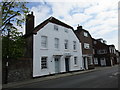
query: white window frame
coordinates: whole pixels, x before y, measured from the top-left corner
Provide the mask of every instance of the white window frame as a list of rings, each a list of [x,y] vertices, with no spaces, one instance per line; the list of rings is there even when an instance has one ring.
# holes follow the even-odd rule
[[[48,67],[48,62],[47,64],[48,58],[49,57],[41,57],[41,69],[47,69]],[[45,61],[45,59],[46,59],[46,60]]]
[[[90,49],[90,44],[86,43],[84,43],[84,48],[86,49]]]
[[[77,65],[78,63],[78,59],[75,55],[74,60],[74,65]]]
[[[106,54],[108,52],[104,49],[102,50],[98,50],[98,54]]]
[[[84,32],[84,36],[87,37],[88,37],[88,33],[86,32]]]
[[[68,48],[68,40],[65,40],[64,43],[64,47],[66,51]]]
[[[48,43],[47,36],[41,36],[41,47],[43,48],[47,48],[48,46],[48,44],[47,41]],[[44,39],[46,40],[43,40]]]
[[[77,50],[77,42],[75,41],[73,41],[73,50]]]
[[[58,25],[54,25],[54,30],[58,31]]]
[[[55,49],[59,49],[59,38],[55,38]]]

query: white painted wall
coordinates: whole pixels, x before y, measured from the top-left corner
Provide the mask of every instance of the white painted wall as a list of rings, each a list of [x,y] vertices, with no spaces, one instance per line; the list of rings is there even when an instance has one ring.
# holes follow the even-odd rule
[[[71,53],[72,56],[70,58],[70,71],[78,70],[82,70],[83,69],[82,60],[82,54],[81,50],[82,51],[80,47],[81,47],[81,42],[80,44],[78,39],[72,30],[67,28],[68,29],[68,33],[67,34],[64,30],[65,27],[58,25],[59,30],[57,31],[54,30],[54,24],[52,23],[48,23],[48,24],[44,26],[41,30],[38,31],[36,35],[34,35],[34,38],[33,43],[34,41],[33,47],[34,51],[33,49],[33,77],[41,76],[50,74],[54,74],[55,72],[55,67],[54,69],[55,65],[54,60],[53,54],[54,55],[58,54],[63,55],[60,59],[60,72],[64,72],[66,71],[65,68],[65,53],[67,52]],[[48,58],[48,67],[47,69],[43,69],[42,71],[41,66],[41,57],[43,56],[47,56]],[[41,46],[41,36],[47,36],[48,40],[48,48],[46,49],[42,49]],[[59,50],[55,50],[54,45],[54,38],[59,38],[60,45],[59,46]],[[67,50],[64,49],[64,40],[67,39],[69,43],[69,49]],[[75,52],[73,49],[73,41],[76,41],[77,43],[77,49]],[[74,64],[74,56],[77,56],[78,60],[78,62],[77,66],[75,65]]]

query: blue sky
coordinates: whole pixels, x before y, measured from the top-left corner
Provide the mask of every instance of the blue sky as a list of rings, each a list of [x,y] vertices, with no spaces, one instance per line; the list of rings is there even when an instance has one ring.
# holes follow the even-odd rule
[[[33,13],[34,13],[35,17],[35,26],[36,26],[51,16],[53,16],[58,19],[70,25],[76,30],[78,24],[83,26],[83,28],[89,31],[93,38],[99,39],[97,38],[102,38],[107,41],[107,44],[113,44],[117,47],[115,48],[118,49],[118,1],[120,0],[73,0],[48,0],[34,0],[34,2],[31,1],[28,5],[28,6]]]

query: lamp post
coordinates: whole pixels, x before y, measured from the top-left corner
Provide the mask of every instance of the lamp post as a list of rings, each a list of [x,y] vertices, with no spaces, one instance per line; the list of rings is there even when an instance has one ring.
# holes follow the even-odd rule
[[[6,24],[6,28],[8,32],[7,38],[8,36],[8,41],[7,54],[6,59],[7,57],[6,62],[6,76],[5,83],[8,83],[8,72],[9,60],[9,44],[10,32],[11,29],[13,24],[9,22]]]

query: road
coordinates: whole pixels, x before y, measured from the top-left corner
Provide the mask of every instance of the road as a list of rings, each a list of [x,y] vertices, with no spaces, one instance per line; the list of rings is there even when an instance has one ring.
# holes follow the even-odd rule
[[[15,87],[18,88],[118,88],[118,75],[119,75],[118,71],[118,67],[116,65],[115,67],[102,69],[100,70],[98,70],[91,72],[84,73],[76,75],[64,77],[50,80],[39,82],[37,82],[33,83],[20,86]]]

